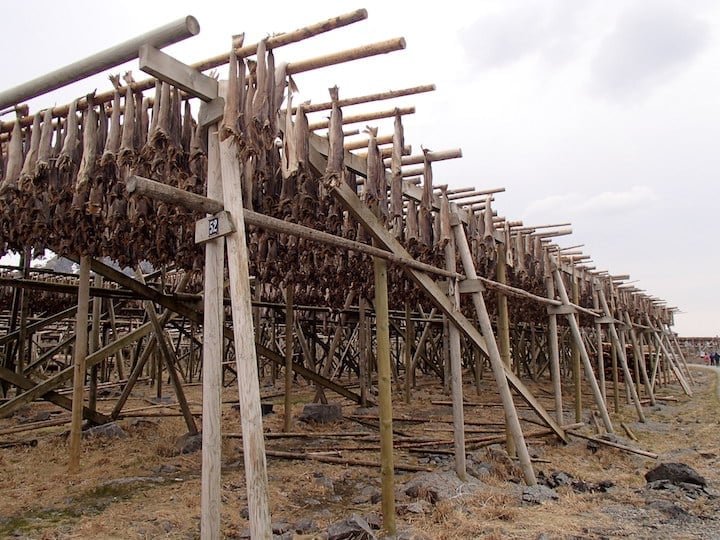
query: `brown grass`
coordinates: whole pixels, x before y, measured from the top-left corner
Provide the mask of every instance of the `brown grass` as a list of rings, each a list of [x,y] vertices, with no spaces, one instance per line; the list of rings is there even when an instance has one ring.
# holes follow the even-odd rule
[[[88,439],[83,441],[82,470],[78,475],[67,474],[67,425],[0,437],[0,441],[36,438],[38,446],[0,449],[0,494],[0,538],[16,533],[32,538],[152,538],[185,539],[199,537],[201,454],[175,455],[174,440],[186,431],[181,417],[120,421],[128,439]],[[636,534],[636,527],[602,511],[603,505],[643,506],[644,498],[636,491],[646,484],[643,475],[656,461],[604,447],[593,454],[585,441],[573,438],[569,445],[558,445],[550,436],[529,442],[548,463],[536,463],[535,469],[548,475],[561,470],[587,482],[613,481],[617,486],[606,493],[575,493],[570,487],[558,488],[559,500],[531,506],[521,503],[518,467],[496,448],[473,452],[492,465],[492,475],[482,478],[483,489],[436,503],[426,514],[407,513],[398,516],[398,527],[434,539],[484,538],[489,539],[535,538],[543,532],[551,539],[577,537],[619,537]],[[366,485],[380,486],[379,469],[269,458],[268,466],[272,519],[294,523],[303,518],[312,518],[321,530],[355,512],[362,515],[381,511],[380,503],[352,502]],[[719,479],[720,439],[716,436],[720,420],[714,374],[697,373],[693,399],[685,398],[677,385],[662,389],[660,394],[677,396],[681,402],[664,404],[660,412],[645,408],[651,429],[637,428],[638,447],[660,454],[662,459],[687,463],[716,486]],[[240,439],[223,440],[222,530],[225,538],[236,538],[248,525],[242,511],[247,506]],[[430,400],[442,397],[436,386],[421,385],[409,407],[396,398],[394,415],[435,418],[424,424],[395,421],[394,427],[412,437],[451,437],[448,431],[427,431],[442,425],[438,420],[450,417],[451,408],[430,405]],[[331,426],[296,425],[294,429],[318,435],[311,439],[271,439],[266,446],[279,450],[301,452],[306,447],[333,449],[347,445],[359,446],[360,442],[321,436],[329,432],[374,430],[346,420]],[[471,407],[465,412],[468,420],[498,422],[503,415],[498,407]],[[692,515],[705,516],[717,513],[716,502],[703,498],[683,504]],[[282,398],[276,398],[276,414],[264,418],[265,430],[282,432]],[[223,410],[223,431],[240,432],[240,415],[229,407]],[[292,415],[297,416],[315,389],[301,385]],[[621,436],[620,421],[636,423],[634,408],[626,407],[612,418]],[[152,388],[139,387],[127,408],[147,405],[146,396],[152,395]],[[57,412],[49,403],[33,403],[22,412],[27,418],[43,411]],[[398,449],[395,456],[398,462],[417,464],[422,455]],[[344,458],[378,459],[378,451],[342,451]],[[414,475],[396,475],[397,503],[408,503],[401,486]],[[188,399],[200,402],[200,387],[189,386]],[[17,417],[0,421],[0,429],[18,425]],[[109,484],[108,480],[138,478],[132,483]],[[346,415],[355,411],[356,405],[342,401]],[[468,397],[476,400],[474,388],[466,389]],[[229,387],[224,398],[231,398],[235,390]],[[487,400],[498,400],[489,390]],[[113,403],[101,402],[108,409]]]

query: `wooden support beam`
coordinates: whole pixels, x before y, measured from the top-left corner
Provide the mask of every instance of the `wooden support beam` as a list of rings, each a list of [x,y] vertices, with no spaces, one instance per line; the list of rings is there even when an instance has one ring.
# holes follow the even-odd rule
[[[219,142],[220,163],[224,203],[227,210],[232,214],[236,232],[225,237],[227,248],[228,271],[229,275],[239,401],[243,436],[243,449],[251,538],[269,540],[272,536],[267,473],[256,352],[254,344],[250,285],[242,193],[243,180],[237,155],[237,146],[230,137]]]
[[[15,87],[0,93],[0,110],[80,80],[88,76],[104,72],[113,67],[134,59],[138,57],[140,47],[146,44],[161,48],[198,34],[200,29],[198,21],[193,16],[187,16],[122,43]]]
[[[404,38],[400,37],[370,44],[314,58],[288,63],[286,67],[286,74],[292,75],[338,64],[402,50],[407,46]]]
[[[387,118],[393,118],[397,114],[406,115],[415,113],[415,106],[411,106],[407,107],[357,114],[355,115],[344,116],[342,120],[342,124],[345,125]],[[327,129],[329,126],[329,119],[325,119],[320,121],[309,123],[309,127],[310,131],[314,131],[322,129]]]
[[[80,286],[78,297],[75,331],[76,336],[74,354],[73,379],[72,416],[69,443],[69,463],[68,468],[71,475],[79,472],[80,465],[81,445],[82,418],[84,394],[84,380],[86,372],[86,359],[88,347],[89,286],[90,259],[87,255],[81,257],[80,262],[79,282]]]
[[[360,104],[391,99],[426,92],[434,91],[437,87],[433,84],[412,87],[350,98],[341,99],[337,101],[338,107],[345,107]],[[331,110],[333,102],[324,102],[315,104],[303,104],[302,109],[307,113],[311,113]],[[292,112],[294,115],[297,111],[298,107],[293,107]],[[285,110],[280,111],[281,116],[285,115]]]
[[[409,254],[399,242],[382,227],[367,207],[362,204],[356,194],[345,184],[331,186],[331,192],[345,207],[367,230],[376,242],[396,254],[410,258]],[[430,300],[482,350],[488,355],[488,347],[485,339],[462,313],[455,309],[452,304],[439,287],[429,276],[417,270],[410,268],[404,269],[409,277],[428,294]],[[506,376],[513,386],[531,406],[564,441],[566,437],[562,429],[537,401],[517,377],[511,372],[506,372]]]
[[[190,95],[198,98],[205,102],[209,102],[218,97],[218,81],[179,61],[167,54],[150,45],[146,44],[139,48],[139,67],[142,71],[184,91]]]

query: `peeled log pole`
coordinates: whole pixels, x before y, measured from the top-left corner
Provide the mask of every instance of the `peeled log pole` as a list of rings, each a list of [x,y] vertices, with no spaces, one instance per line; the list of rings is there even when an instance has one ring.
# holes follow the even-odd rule
[[[272,533],[266,465],[256,351],[254,341],[248,255],[245,239],[245,226],[243,214],[242,187],[242,178],[237,157],[237,148],[230,137],[220,142],[220,160],[225,208],[232,214],[236,232],[226,236],[228,265],[229,272],[239,400],[243,437],[244,457],[251,537],[255,539],[270,540]]]
[[[610,335],[613,343],[617,350],[617,354],[625,377],[625,380],[629,389],[640,421],[644,423],[645,419],[641,404],[635,387],[631,373],[628,366],[624,348],[621,344],[614,322],[610,321],[608,324]],[[600,304],[605,314],[608,318],[612,317],[602,288],[598,286]]]
[[[405,49],[406,43],[404,38],[400,37],[383,41],[318,57],[295,62],[288,64],[286,70],[287,75],[293,75],[299,73],[360,59]]]
[[[587,379],[590,385],[597,405],[602,417],[605,428],[609,433],[613,433],[614,431],[605,403],[593,371],[591,363],[583,342],[578,323],[574,314],[570,313],[566,315],[574,339],[578,346],[578,350],[582,360],[586,374]],[[570,301],[557,265],[554,266],[553,273],[557,290],[563,303],[569,305]]]
[[[159,49],[198,34],[200,29],[198,21],[193,16],[188,16],[83,59],[20,85],[0,93],[0,109],[17,104],[95,74],[100,73],[138,57],[140,47],[147,44],[151,45]]]
[[[526,484],[530,486],[538,484],[537,482],[510,390],[504,366],[493,331],[489,315],[481,292],[476,292],[471,295],[476,310],[481,332],[485,340],[488,354],[498,389],[503,405],[507,427],[514,440],[517,454],[523,473]],[[475,279],[477,275],[472,256],[462,224],[457,220],[453,225],[453,230],[456,244],[465,272],[469,279]]]
[[[387,276],[387,264],[385,260],[378,258],[373,258],[374,271],[377,351],[379,406],[379,415],[381,446],[381,472],[383,528],[385,533],[390,536],[394,536],[396,532],[395,513],[393,444],[390,340],[389,326]]]
[[[203,339],[202,444],[201,513],[201,540],[216,540],[220,538],[221,509],[221,422],[222,366],[224,338],[223,334],[224,316],[223,296],[224,292],[224,237],[207,240],[205,247],[205,261]],[[208,140],[208,169],[207,194],[209,199],[221,199],[223,195],[219,158],[217,130],[211,128]]]
[[[90,257],[82,256],[80,260],[78,305],[76,317],[73,383],[72,416],[69,447],[69,472],[75,474],[79,472],[80,466],[82,419],[83,415],[84,383],[86,360],[88,344],[89,287]]]

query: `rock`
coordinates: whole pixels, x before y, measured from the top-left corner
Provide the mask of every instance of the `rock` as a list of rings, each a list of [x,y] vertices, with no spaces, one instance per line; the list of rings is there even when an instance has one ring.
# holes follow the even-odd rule
[[[315,521],[309,518],[304,518],[295,523],[294,527],[294,531],[298,534],[302,534],[303,535],[311,533],[318,530],[317,523],[316,525]]]
[[[413,514],[422,515],[429,514],[433,511],[433,507],[430,503],[422,499],[408,504],[402,504],[397,506],[397,513],[400,515]]]
[[[682,483],[686,483],[695,484],[703,487],[707,486],[705,478],[701,476],[693,469],[687,465],[682,463],[662,463],[646,473],[645,478],[648,483],[654,482],[660,480],[667,480],[674,484],[678,485]]]
[[[127,438],[126,432],[115,423],[111,421],[111,423],[104,424],[92,427],[82,433],[84,438],[107,438],[109,439],[114,438],[123,439]]]
[[[558,500],[558,495],[554,490],[539,484],[535,486],[528,486],[523,489],[522,498],[523,502],[534,504],[541,504],[550,500]]]
[[[425,500],[431,504],[435,504],[440,501],[472,493],[479,489],[483,486],[473,478],[468,482],[464,482],[458,478],[454,471],[445,471],[443,472],[432,472],[419,475],[410,480],[405,486],[405,494],[412,498]]]
[[[308,423],[324,424],[334,422],[342,419],[342,409],[340,404],[334,403],[323,404],[321,403],[313,403],[311,404],[306,404],[298,418],[301,421]]]
[[[659,500],[651,502],[646,507],[657,510],[673,519],[681,519],[689,517],[689,515],[686,511],[675,504],[668,501]]]
[[[177,438],[175,445],[175,451],[179,454],[188,454],[198,452],[202,447],[202,435],[199,433],[194,435],[187,433]]]
[[[335,523],[330,525],[327,530],[328,536],[328,540],[375,540],[377,537],[373,532],[369,523],[365,518],[354,513],[347,519],[341,522]]]

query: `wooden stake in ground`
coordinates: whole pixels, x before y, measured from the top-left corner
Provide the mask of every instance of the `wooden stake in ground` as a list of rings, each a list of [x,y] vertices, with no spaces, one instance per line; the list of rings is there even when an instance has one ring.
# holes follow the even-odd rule
[[[218,237],[207,241],[205,245],[205,270],[203,336],[202,450],[201,521],[201,540],[216,540],[220,538],[221,511],[221,408],[224,311],[223,299],[224,289],[224,238]],[[217,130],[213,128],[208,135],[208,178],[207,197],[213,199],[222,199],[222,184],[219,160],[219,146]]]
[[[271,519],[269,505],[268,486],[256,352],[252,327],[252,312],[247,249],[245,237],[245,225],[243,217],[242,180],[236,145],[229,137],[220,141],[220,159],[225,209],[230,212],[236,232],[226,236],[230,285],[240,411],[242,424],[244,456],[251,537],[255,539],[270,539],[272,535]]]
[[[499,351],[502,360],[508,370],[512,370],[512,362],[510,352],[510,327],[507,297],[500,289],[496,293],[497,306],[498,312],[497,327]],[[507,286],[507,247],[504,242],[496,242],[496,277],[498,282]],[[508,454],[514,458],[517,454],[514,441],[508,424],[506,428],[506,446]]]
[[[557,315],[553,313],[549,313],[548,330],[548,341],[550,352],[550,367],[555,405],[556,410],[555,413],[558,424],[562,425],[564,421],[562,391],[560,367],[557,322]],[[548,298],[554,299],[555,295],[555,289],[552,277],[551,275],[545,275],[545,281]],[[549,258],[546,266],[549,268]],[[548,257],[546,251],[543,256]]]
[[[385,260],[378,258],[374,258],[376,325],[378,379],[381,452],[382,511],[383,515],[383,529],[388,536],[394,536],[396,532],[395,514],[393,449],[392,413],[390,339],[389,326],[387,279],[387,264]]]
[[[478,291],[471,294],[477,314],[481,332],[485,340],[488,354],[496,382],[497,387],[501,397],[505,414],[506,423],[514,439],[518,458],[521,466],[526,484],[530,486],[538,484],[535,475],[509,387],[507,377],[510,372],[506,370],[502,361],[482,293]],[[452,225],[457,249],[468,281],[478,280],[472,256],[462,224],[459,219],[455,205],[453,205]]]
[[[294,314],[293,309],[294,285],[289,283],[286,289],[285,337],[285,375],[284,379],[285,387],[284,410],[285,417],[284,420],[284,429],[286,433],[292,431],[292,382],[293,378],[292,363],[293,356]]]
[[[83,255],[80,260],[78,303],[75,332],[76,336],[74,356],[72,416],[69,447],[69,472],[73,474],[78,473],[80,468],[81,438],[83,410],[85,369],[88,343],[89,286],[90,258]]]

